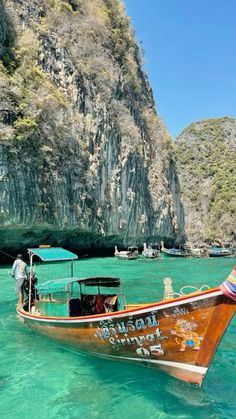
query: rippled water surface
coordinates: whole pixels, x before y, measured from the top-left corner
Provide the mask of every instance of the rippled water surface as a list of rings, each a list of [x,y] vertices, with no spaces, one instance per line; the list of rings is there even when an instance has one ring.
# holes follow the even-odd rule
[[[2,267],[0,273],[0,418],[85,418],[141,418],[145,419],[156,418],[236,418],[236,315],[232,321],[219,347],[202,387],[200,388],[186,384],[164,374],[144,367],[103,360],[72,352],[56,345],[50,341],[31,332],[18,319],[15,312],[16,298],[14,291],[14,282],[8,274],[10,267]],[[140,260],[124,261],[114,258],[79,259],[75,264],[75,275],[80,277],[100,275],[119,276],[122,280],[126,296],[128,302],[153,302],[163,297],[163,277],[170,276],[173,281],[173,288],[177,292],[185,285],[201,286],[207,284],[214,287],[220,284],[229,273],[236,262],[236,258],[183,259],[167,258],[156,261]],[[47,265],[39,264],[37,268],[37,275],[40,282],[46,279],[70,276],[69,264]]]

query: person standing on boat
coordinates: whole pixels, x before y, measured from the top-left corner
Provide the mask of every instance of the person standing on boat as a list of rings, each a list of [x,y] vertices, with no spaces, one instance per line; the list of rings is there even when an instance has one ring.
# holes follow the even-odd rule
[[[22,287],[24,282],[28,275],[28,271],[26,263],[23,261],[22,256],[21,254],[18,254],[16,259],[13,264],[12,269],[12,277],[14,277],[16,281],[16,283],[15,290],[18,296],[18,307],[21,307],[23,303],[23,294]]]

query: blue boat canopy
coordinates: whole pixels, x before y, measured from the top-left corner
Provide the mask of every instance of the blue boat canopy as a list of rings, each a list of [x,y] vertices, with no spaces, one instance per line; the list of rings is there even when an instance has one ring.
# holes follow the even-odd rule
[[[29,247],[28,252],[39,257],[42,261],[46,262],[57,261],[69,261],[73,260],[78,259],[77,255],[71,252],[60,247],[47,247],[45,248],[30,248]]]

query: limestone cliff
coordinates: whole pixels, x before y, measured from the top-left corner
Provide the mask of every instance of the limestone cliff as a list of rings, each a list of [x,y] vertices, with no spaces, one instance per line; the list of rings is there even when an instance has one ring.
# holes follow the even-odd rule
[[[232,243],[236,237],[236,165],[235,161],[236,151],[236,120],[231,118],[223,117],[225,118],[208,119],[194,123],[187,127],[176,140],[175,144],[178,174],[180,179],[182,197],[185,211],[186,233],[191,241],[207,240],[211,241],[217,239],[223,241],[228,241]]]
[[[183,241],[183,212],[179,198],[179,185],[172,157],[172,147],[170,139],[162,123],[155,112],[152,92],[141,66],[141,57],[122,5],[118,0],[0,0],[0,92],[1,98],[0,121],[0,198],[1,224],[5,226],[12,225],[39,226],[45,224],[65,229],[76,228],[80,231],[97,233],[105,237],[118,237],[124,244],[138,242],[148,239],[176,241]]]

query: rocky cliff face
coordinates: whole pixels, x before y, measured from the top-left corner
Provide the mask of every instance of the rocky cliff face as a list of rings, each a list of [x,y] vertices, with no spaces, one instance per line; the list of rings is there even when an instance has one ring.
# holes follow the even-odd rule
[[[222,241],[227,241],[234,242],[236,235],[236,165],[235,161],[236,151],[236,120],[225,117],[223,118],[209,119],[194,123],[189,126],[180,134],[175,143],[178,175],[180,179],[182,195],[181,199],[184,203],[186,227],[186,232],[189,238],[193,241],[218,239]]]
[[[0,205],[2,225],[40,225],[45,223],[62,228],[76,227],[80,230],[97,233],[107,237],[116,236],[125,244],[150,238],[157,240],[164,238],[171,241],[182,240],[184,223],[183,212],[180,201],[178,180],[171,156],[172,148],[167,132],[155,112],[151,89],[141,67],[141,59],[127,18],[119,0],[67,0],[30,0],[0,0],[0,92],[1,98],[0,121]]]

